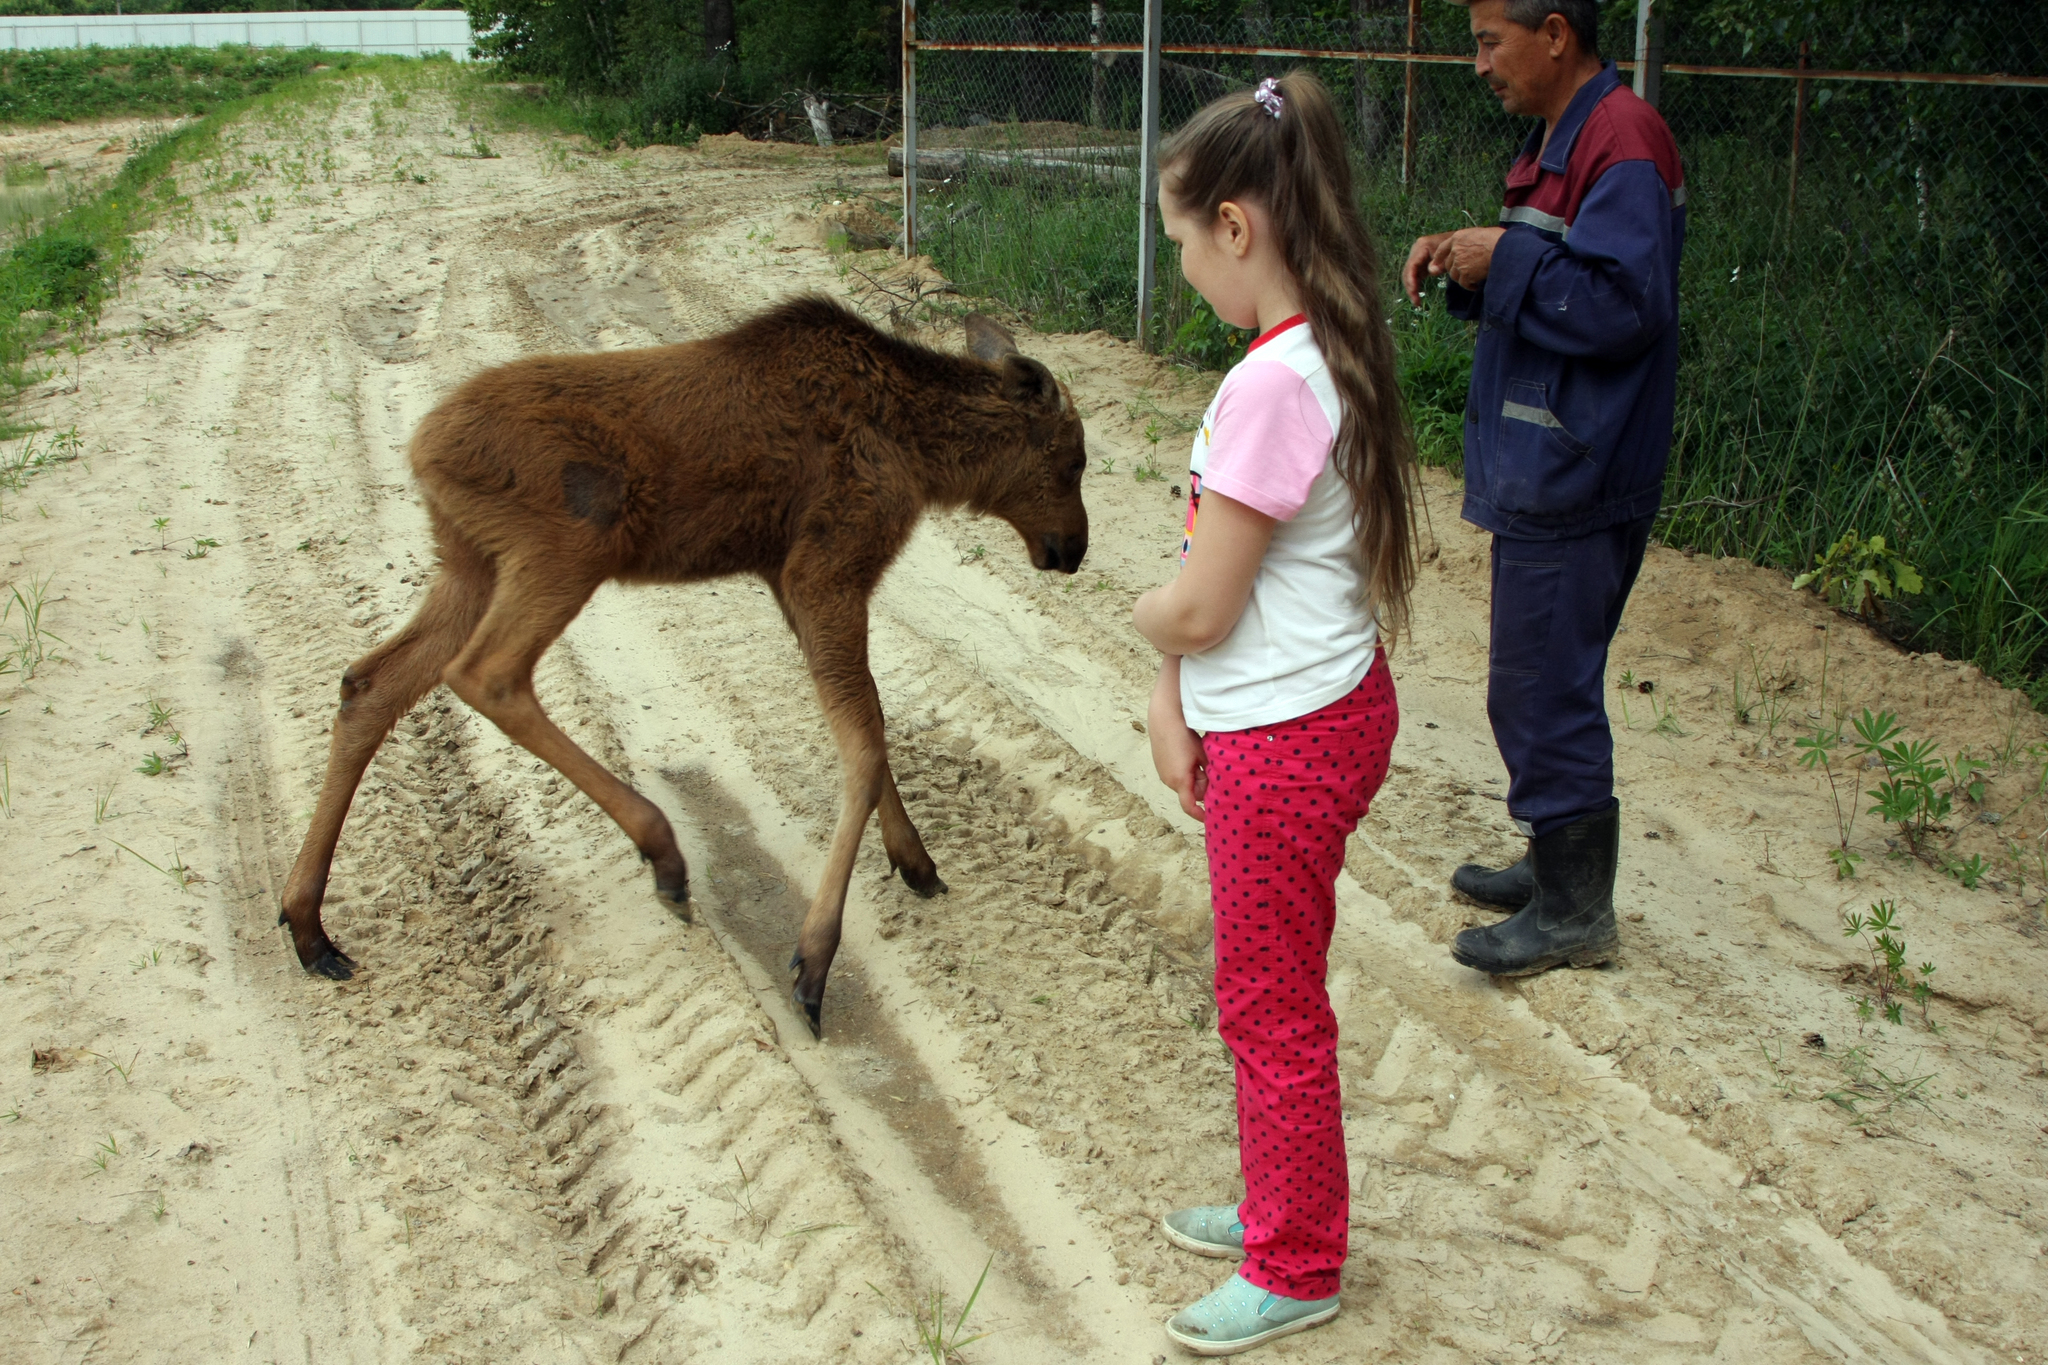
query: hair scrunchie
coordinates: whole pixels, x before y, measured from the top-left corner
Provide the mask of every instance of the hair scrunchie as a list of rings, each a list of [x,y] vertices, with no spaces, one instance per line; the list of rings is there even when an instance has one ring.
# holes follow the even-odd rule
[[[1283,96],[1278,92],[1278,81],[1274,78],[1268,77],[1259,84],[1253,95],[1254,100],[1269,112],[1275,120],[1280,119],[1284,102]]]

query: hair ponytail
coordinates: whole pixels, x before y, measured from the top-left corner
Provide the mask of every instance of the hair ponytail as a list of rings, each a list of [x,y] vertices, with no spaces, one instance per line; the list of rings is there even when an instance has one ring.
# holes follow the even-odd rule
[[[1382,309],[1377,252],[1357,210],[1343,133],[1327,90],[1311,72],[1297,69],[1279,80],[1279,116],[1248,91],[1234,92],[1207,105],[1168,139],[1159,152],[1163,185],[1180,210],[1208,224],[1226,200],[1256,199],[1271,212],[1310,327],[1342,401],[1342,418],[1332,459],[1352,492],[1366,598],[1390,643],[1407,627],[1410,594],[1417,575],[1415,505],[1418,500],[1413,442],[1397,380],[1394,343]]]

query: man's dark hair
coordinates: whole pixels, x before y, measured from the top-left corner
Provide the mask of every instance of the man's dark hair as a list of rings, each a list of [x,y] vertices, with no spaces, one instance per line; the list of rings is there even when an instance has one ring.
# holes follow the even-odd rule
[[[1504,17],[1521,26],[1533,30],[1541,28],[1549,15],[1555,13],[1561,16],[1576,34],[1582,51],[1589,56],[1599,57],[1599,0],[1507,0]]]

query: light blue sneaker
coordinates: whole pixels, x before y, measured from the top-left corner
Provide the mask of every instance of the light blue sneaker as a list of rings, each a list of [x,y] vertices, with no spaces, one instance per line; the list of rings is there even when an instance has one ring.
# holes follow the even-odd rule
[[[1241,1352],[1286,1335],[1314,1327],[1335,1318],[1341,1304],[1338,1295],[1318,1300],[1289,1299],[1261,1289],[1234,1273],[1223,1285],[1167,1321],[1167,1334],[1180,1346],[1198,1356],[1224,1356]]]
[[[1200,1255],[1227,1258],[1241,1258],[1244,1253],[1244,1224],[1238,1220],[1237,1206],[1204,1206],[1170,1212],[1161,1221],[1162,1230],[1169,1241],[1181,1248]]]

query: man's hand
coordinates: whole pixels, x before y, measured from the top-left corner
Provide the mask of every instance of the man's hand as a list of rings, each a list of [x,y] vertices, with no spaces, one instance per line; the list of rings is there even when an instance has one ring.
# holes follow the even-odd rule
[[[1432,263],[1440,246],[1456,234],[1447,232],[1419,237],[1412,246],[1402,273],[1402,279],[1408,297],[1414,306],[1421,307],[1421,292],[1425,284],[1425,272],[1432,275],[1443,273],[1433,268]]]
[[[1506,229],[1487,227],[1464,229],[1421,237],[1413,244],[1403,271],[1403,283],[1411,303],[1419,307],[1426,279],[1447,275],[1462,287],[1476,291],[1489,275],[1492,253]]]
[[[1447,235],[1439,244],[1430,260],[1429,270],[1432,275],[1446,275],[1466,290],[1478,291],[1489,275],[1492,255],[1505,230],[1498,227],[1465,228]]]

